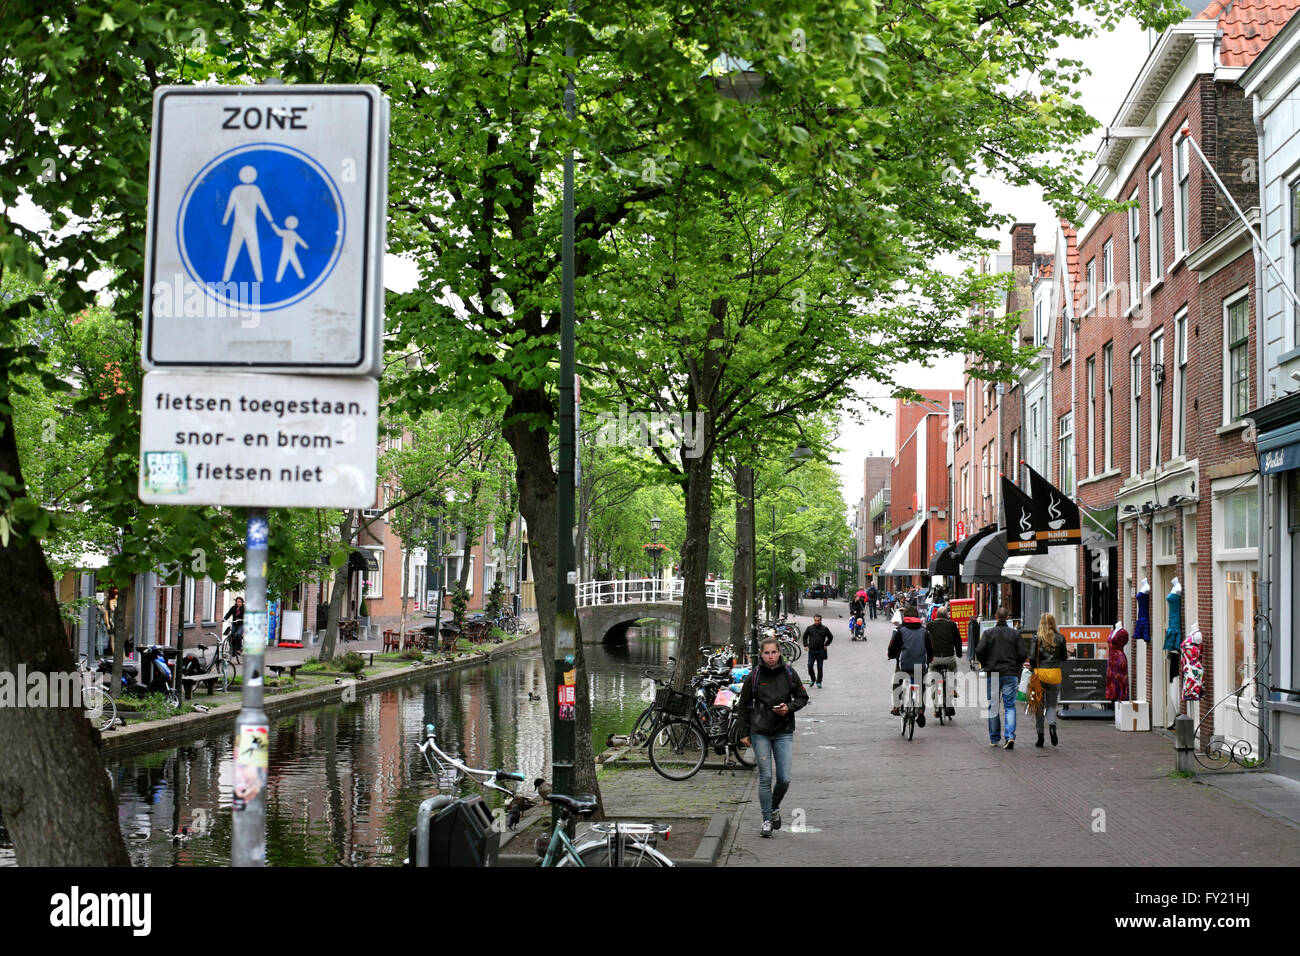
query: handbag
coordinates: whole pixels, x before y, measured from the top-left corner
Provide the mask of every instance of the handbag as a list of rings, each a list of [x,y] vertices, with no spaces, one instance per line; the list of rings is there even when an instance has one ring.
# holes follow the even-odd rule
[[[1038,679],[1044,684],[1059,685],[1062,679],[1061,669],[1059,666],[1050,668],[1036,667],[1034,672]],[[1034,639],[1033,655],[1036,665],[1040,657],[1040,646],[1037,638]]]
[[[1042,711],[1045,700],[1045,694],[1042,681],[1036,672],[1030,681],[1027,697],[1026,708],[1026,713],[1038,714]]]
[[[1032,673],[1028,667],[1023,667],[1021,673],[1016,696],[1017,701],[1022,702],[1026,701],[1032,677]]]

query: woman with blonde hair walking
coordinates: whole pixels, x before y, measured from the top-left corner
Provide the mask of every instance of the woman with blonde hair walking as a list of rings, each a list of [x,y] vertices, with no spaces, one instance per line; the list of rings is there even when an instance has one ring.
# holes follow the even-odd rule
[[[1060,689],[1062,663],[1068,658],[1068,649],[1063,635],[1059,632],[1054,614],[1045,613],[1041,616],[1036,636],[1030,650],[1030,659],[1034,674],[1042,685],[1043,695],[1042,704],[1036,714],[1037,747],[1044,747],[1044,724],[1046,723],[1053,747],[1058,745],[1056,716]]]

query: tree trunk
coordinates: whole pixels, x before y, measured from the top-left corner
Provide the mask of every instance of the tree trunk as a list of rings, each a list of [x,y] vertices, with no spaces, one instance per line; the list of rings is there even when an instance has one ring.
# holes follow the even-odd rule
[[[736,496],[735,558],[733,566],[733,585],[730,636],[733,650],[738,659],[743,657],[751,636],[749,616],[752,574],[751,529],[753,514],[751,507],[754,480],[752,467],[741,465],[736,470]]]
[[[407,588],[410,574],[411,548],[404,547],[403,569],[402,584],[399,592],[401,597],[398,636],[400,641],[405,631],[405,624],[408,607],[408,601]]]
[[[352,540],[353,511],[344,511],[339,528],[340,538],[349,548],[348,560],[339,568],[335,570],[334,580],[329,607],[328,622],[319,657],[320,661],[331,661],[334,657],[341,616],[346,596],[347,582],[350,571],[350,547]]]
[[[469,571],[474,538],[472,525],[466,524],[463,529],[465,537],[458,584],[462,591],[466,590],[469,577]]]
[[[116,803],[99,749],[99,736],[78,706],[0,706],[0,740],[4,741],[4,758],[0,763],[0,815],[13,842],[18,863],[23,866],[128,866],[130,862],[118,822]],[[0,616],[0,672],[14,679],[14,692],[27,694],[27,681],[17,682],[20,666],[28,675],[51,674],[50,690],[63,686],[77,673],[60,616],[54,581],[38,541],[30,539],[0,547],[0,580],[6,581],[6,613]],[[0,472],[13,476],[20,496],[23,485],[11,414],[0,416]]]
[[[716,424],[714,410],[721,373],[720,361],[716,350],[706,347],[699,359],[689,360],[691,384],[688,399],[688,411],[694,416],[701,441],[692,449],[682,448],[682,458],[686,487],[686,532],[682,552],[683,594],[678,649],[679,666],[673,682],[679,690],[685,687],[686,678],[699,664],[699,647],[710,644],[706,587],[712,508],[712,477]],[[727,298],[717,298],[711,303],[711,314],[714,320],[708,337],[712,342],[725,339],[722,321],[727,311]]]
[[[554,665],[558,546],[557,503],[557,477],[553,466],[547,432],[527,426],[525,415],[554,419],[554,410],[546,393],[539,389],[513,395],[504,432],[516,458],[516,480],[519,490],[520,509],[527,523],[540,633],[542,658],[549,690],[547,695],[551,726],[555,726],[559,704],[550,676]],[[575,781],[578,792],[594,795],[601,804],[594,819],[604,819],[603,803],[596,777],[589,688],[580,626],[575,639],[576,686],[575,691]]]
[[[113,662],[113,669],[106,686],[112,697],[120,696],[122,686],[121,679],[122,669],[125,658],[125,647],[128,634],[127,617],[128,597],[133,607],[138,598],[135,594],[135,576],[131,575],[119,590],[117,602],[114,613]]]

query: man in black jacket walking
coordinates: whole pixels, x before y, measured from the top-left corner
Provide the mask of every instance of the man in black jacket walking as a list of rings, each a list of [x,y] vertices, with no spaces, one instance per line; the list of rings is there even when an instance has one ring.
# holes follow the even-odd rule
[[[822,624],[822,617],[814,614],[814,622],[805,630],[802,640],[803,644],[808,650],[808,669],[810,681],[810,685],[820,688],[822,683],[824,661],[828,658],[827,649],[833,638],[831,631]]]
[[[1001,729],[992,682],[993,674],[997,675],[999,693],[1005,718],[1005,750],[1014,749],[1016,722],[1016,695],[1021,667],[1027,660],[1029,652],[1028,642],[1007,624],[1009,614],[1006,606],[997,609],[997,624],[984,633],[975,652],[981,666],[986,671],[989,702],[989,733],[991,746],[999,746]]]

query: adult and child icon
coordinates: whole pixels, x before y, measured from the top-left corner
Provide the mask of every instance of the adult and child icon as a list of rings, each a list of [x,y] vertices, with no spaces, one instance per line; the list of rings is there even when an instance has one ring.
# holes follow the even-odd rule
[[[282,240],[280,256],[275,277],[276,282],[282,281],[286,268],[292,267],[300,280],[306,277],[298,256],[298,247],[308,248],[307,243],[297,234],[298,218],[292,215],[285,217],[283,227],[277,226],[260,188],[256,185],[257,171],[253,165],[243,165],[237,173],[241,184],[231,189],[221,224],[225,226],[233,220],[222,278],[223,283],[229,281],[242,250],[246,250],[257,282],[264,281],[257,224],[259,211],[265,217],[270,227]]]

